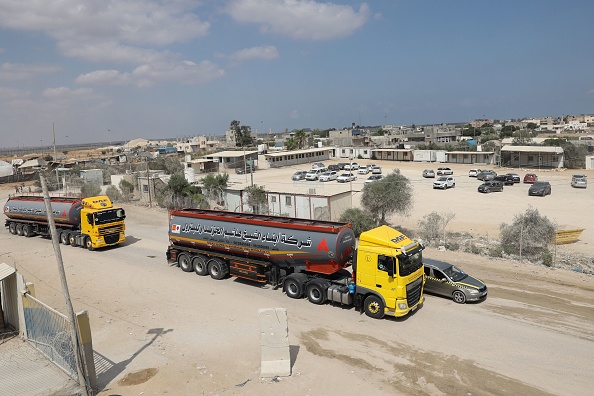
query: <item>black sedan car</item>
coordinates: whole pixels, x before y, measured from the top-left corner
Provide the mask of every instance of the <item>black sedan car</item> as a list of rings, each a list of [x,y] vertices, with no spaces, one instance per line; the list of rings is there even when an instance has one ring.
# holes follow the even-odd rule
[[[499,192],[503,191],[503,184],[501,181],[497,181],[493,180],[494,181],[489,181],[485,182],[478,187],[478,192],[485,193],[487,193],[499,191]]]
[[[505,185],[514,185],[514,181],[513,177],[507,174],[501,174],[503,175],[498,175],[492,180],[501,182]]]
[[[461,304],[471,301],[479,301],[487,298],[487,287],[484,282],[467,274],[456,266],[446,262],[424,258],[424,266],[426,278],[425,289],[426,293],[452,298],[454,302]]]
[[[552,191],[550,183],[545,181],[536,181],[535,183],[530,186],[528,193],[529,196],[541,196],[543,197],[547,195],[550,195]]]

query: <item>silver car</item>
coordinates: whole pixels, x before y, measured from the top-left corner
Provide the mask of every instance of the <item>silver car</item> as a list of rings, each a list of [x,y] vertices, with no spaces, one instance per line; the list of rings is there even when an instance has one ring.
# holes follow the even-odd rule
[[[463,304],[469,301],[479,301],[487,298],[487,287],[484,282],[467,274],[456,266],[446,262],[425,258],[423,259],[426,277],[425,290],[427,293],[452,298],[454,302]]]

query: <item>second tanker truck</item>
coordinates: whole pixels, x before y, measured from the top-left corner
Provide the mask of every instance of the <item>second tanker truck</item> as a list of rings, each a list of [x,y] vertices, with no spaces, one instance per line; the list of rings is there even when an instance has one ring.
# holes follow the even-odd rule
[[[197,209],[183,209],[170,211],[169,234],[169,245],[166,255],[169,261],[177,263],[183,271],[210,276],[218,281],[229,275],[244,278],[282,288],[290,298],[300,298],[304,296],[313,304],[323,304],[329,301],[345,305],[353,305],[373,318],[381,318],[385,315],[398,317],[406,315],[423,303],[424,272],[422,258],[423,245],[410,239],[395,229],[384,225],[362,233],[357,247],[351,224],[335,222]]]
[[[125,241],[125,210],[119,207],[114,207],[108,196],[96,196],[82,199],[75,197],[51,197],[50,202],[60,242],[65,245],[82,246],[90,250],[119,244]],[[24,195],[10,197],[4,206],[4,213],[7,218],[5,224],[11,234],[21,235],[27,237],[38,235],[50,236],[45,203],[43,197],[37,196]]]

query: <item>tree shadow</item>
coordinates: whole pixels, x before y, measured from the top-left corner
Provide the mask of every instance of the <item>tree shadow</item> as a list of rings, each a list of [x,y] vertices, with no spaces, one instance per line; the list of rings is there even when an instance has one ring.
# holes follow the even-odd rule
[[[173,332],[173,329],[154,328],[148,330],[147,334],[152,335],[152,338],[140,348],[137,352],[133,353],[131,357],[118,363],[115,363],[105,356],[94,350],[93,355],[95,366],[95,370],[97,374],[97,385],[98,391],[104,390],[109,383],[125,370],[128,365],[141,353],[147,348],[155,342],[157,338],[169,332]]]

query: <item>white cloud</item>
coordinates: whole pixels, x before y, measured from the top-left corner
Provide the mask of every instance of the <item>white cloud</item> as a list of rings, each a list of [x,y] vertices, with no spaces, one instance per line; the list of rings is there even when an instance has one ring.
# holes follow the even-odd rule
[[[17,81],[30,79],[41,74],[50,74],[55,73],[61,70],[59,67],[50,65],[32,65],[24,64],[4,63],[0,65],[0,81]]]
[[[232,61],[239,63],[245,61],[254,59],[269,60],[277,59],[279,56],[278,50],[273,46],[260,46],[258,47],[246,48],[236,52],[232,54],[227,57]]]
[[[0,97],[2,100],[13,99],[18,99],[27,97],[31,94],[29,92],[17,89],[4,87],[0,87]]]
[[[367,3],[362,3],[357,13],[351,6],[317,2],[312,0],[233,0],[225,11],[235,20],[239,22],[259,24],[261,32],[279,34],[299,39],[324,40],[346,37],[364,25],[370,17],[370,11]]]
[[[76,78],[77,84],[88,85],[106,84],[113,85],[135,85],[139,87],[148,87],[160,82],[176,81],[189,84],[203,83],[217,79],[225,75],[225,71],[212,62],[206,61],[197,64],[191,61],[185,61],[181,62],[158,62],[150,64],[144,64],[137,67],[130,73],[113,70],[99,70],[81,75]]]
[[[93,90],[89,88],[82,88],[72,89],[65,87],[58,87],[56,88],[51,88],[44,90],[42,95],[47,98],[58,99],[69,99],[74,97],[79,98],[85,98],[89,97],[93,94]]]

